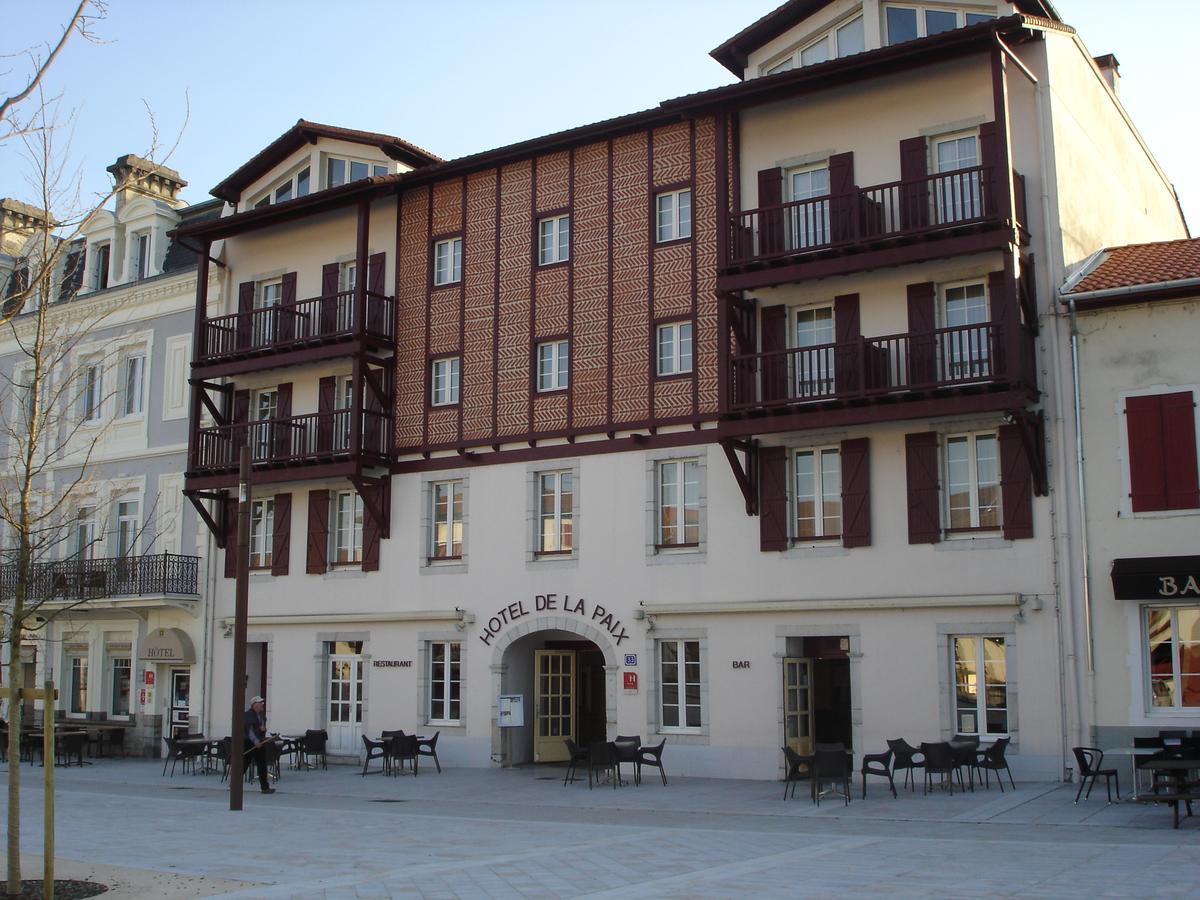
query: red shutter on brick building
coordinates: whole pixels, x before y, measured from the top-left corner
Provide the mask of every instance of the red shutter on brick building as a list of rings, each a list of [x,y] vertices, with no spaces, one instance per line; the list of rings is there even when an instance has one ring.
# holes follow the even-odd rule
[[[1128,439],[1132,510],[1136,512],[1200,507],[1200,491],[1197,484],[1197,454],[1196,449],[1194,400],[1191,391],[1127,398],[1125,411]]]
[[[1198,482],[1196,435],[1195,426],[1195,404],[1191,391],[1162,395],[1162,411],[1164,438],[1164,468],[1166,476],[1166,495],[1167,509],[1192,509],[1200,507],[1200,486]]]
[[[871,540],[869,438],[861,438],[842,441],[840,448],[842,487],[842,542],[845,547],[870,546]]]
[[[777,167],[761,170],[757,174],[758,204],[760,208],[772,207],[771,211],[759,213],[759,254],[768,255],[781,252],[785,249],[784,232],[784,217],[782,208],[783,180],[782,170]]]
[[[330,497],[328,490],[311,490],[308,495],[307,545],[306,574],[323,574],[328,569]]]
[[[760,550],[765,551],[780,551],[788,549],[789,544],[787,484],[788,480],[788,451],[782,447],[768,447],[758,450],[759,486]]]
[[[906,434],[907,507],[909,544],[936,543],[941,540],[941,529],[938,460],[938,435],[932,432]]]
[[[239,501],[234,496],[230,495],[223,504],[225,544],[224,577],[229,578],[237,577],[237,552],[238,542],[237,538]]]
[[[1004,538],[1010,540],[1033,538],[1033,492],[1032,473],[1018,425],[1006,425],[999,428],[1000,471],[1002,503],[1002,531]]]
[[[283,493],[274,495],[272,561],[271,572],[272,576],[282,576],[288,574],[290,551],[291,493]]]

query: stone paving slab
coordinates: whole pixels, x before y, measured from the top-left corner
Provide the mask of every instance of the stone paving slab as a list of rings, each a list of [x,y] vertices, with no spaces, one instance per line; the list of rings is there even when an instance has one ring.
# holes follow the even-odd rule
[[[284,772],[276,794],[265,797],[249,785],[243,813],[229,813],[226,787],[217,776],[182,774],[163,778],[161,762],[104,760],[86,768],[57,770],[57,847],[60,860],[223,881],[223,896],[325,898],[389,897],[456,898],[560,897],[925,896],[1196,896],[1200,882],[1200,816],[1171,830],[1169,808],[1096,800],[1075,805],[1073,785],[1017,783],[1017,789],[960,793],[904,791],[895,799],[873,779],[864,802],[857,782],[849,807],[835,797],[814,806],[802,785],[794,799],[783,801],[782,783],[689,778],[589,790],[585,781],[563,786],[560,769],[535,767],[513,770],[448,769],[395,778],[332,766],[328,771]],[[24,849],[40,852],[40,769],[22,768]]]

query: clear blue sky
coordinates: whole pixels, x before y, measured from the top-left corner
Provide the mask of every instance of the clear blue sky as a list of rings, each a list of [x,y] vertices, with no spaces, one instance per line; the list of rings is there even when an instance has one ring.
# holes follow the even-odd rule
[[[155,111],[161,134],[172,137],[181,127],[186,94],[190,99],[190,120],[171,164],[190,182],[183,195],[192,203],[208,198],[208,189],[300,118],[399,135],[447,159],[653,106],[661,100],[733,81],[732,76],[707,55],[709,50],[778,4],[775,0],[469,0],[318,3],[311,0],[205,0],[199,3],[111,0],[108,19],[97,26],[107,43],[94,45],[73,39],[48,83],[77,113],[72,153],[87,192],[105,188],[105,167],[123,153],[144,151],[150,138],[144,102]],[[1123,68],[1122,99],[1165,170],[1178,188],[1194,232],[1200,233],[1200,117],[1196,113],[1194,68],[1200,24],[1200,0],[1153,0],[1153,4],[1113,0],[1054,0],[1065,21],[1076,27],[1092,54],[1116,52]],[[73,0],[0,0],[0,53],[8,54],[48,38],[74,5]],[[15,145],[0,145],[0,196],[31,198]],[[16,81],[17,59],[0,61],[0,93],[8,94]]]

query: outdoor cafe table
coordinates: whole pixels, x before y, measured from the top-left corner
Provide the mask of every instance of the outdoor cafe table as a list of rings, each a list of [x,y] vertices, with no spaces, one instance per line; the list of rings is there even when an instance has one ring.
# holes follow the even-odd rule
[[[1129,756],[1132,777],[1133,789],[1132,799],[1135,801],[1139,799],[1138,761],[1136,756],[1147,756],[1156,751],[1152,749],[1142,748],[1135,748],[1131,746],[1124,746],[1103,750],[1104,756]]]
[[[1166,756],[1164,757],[1150,757],[1137,764],[1138,769],[1164,773],[1171,779],[1173,790],[1168,794],[1177,795],[1175,799],[1165,800],[1173,805],[1173,827],[1178,828],[1179,818],[1179,803],[1190,805],[1187,777],[1190,771],[1200,770],[1200,759],[1177,756]],[[1150,801],[1155,799],[1155,794],[1149,794],[1144,799]],[[1200,803],[1200,792],[1196,792],[1195,800]],[[1186,814],[1191,815],[1190,809]]]
[[[213,751],[220,741],[205,737],[187,737],[175,739],[175,745],[179,748],[183,748],[196,751],[198,756],[203,762],[202,773],[207,774],[213,771]]]
[[[43,748],[45,735],[43,730],[32,730],[23,733],[22,738],[23,742],[27,737],[31,742],[31,746],[36,746],[40,752]],[[54,734],[56,745],[56,754],[58,749],[58,744],[61,739],[70,736],[87,736],[87,731],[82,729],[76,729],[60,730],[56,728]],[[29,762],[33,765],[33,755],[31,751]],[[85,761],[81,761],[81,764],[92,764],[89,762]]]

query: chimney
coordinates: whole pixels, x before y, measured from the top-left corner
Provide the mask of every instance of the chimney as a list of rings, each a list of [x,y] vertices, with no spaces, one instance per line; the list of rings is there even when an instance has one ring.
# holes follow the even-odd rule
[[[1094,58],[1094,61],[1112,90],[1115,94],[1119,94],[1119,86],[1120,80],[1119,67],[1119,63],[1115,55],[1110,53],[1100,56]]]
[[[37,229],[46,227],[49,223],[49,216],[46,211],[9,198],[0,198],[0,252],[15,257],[19,257],[25,255],[29,241]]]
[[[181,189],[187,185],[178,172],[132,154],[126,154],[106,169],[114,177],[116,188],[116,210],[118,214],[125,204],[140,195],[162,200],[175,209],[186,205],[178,196]]]

